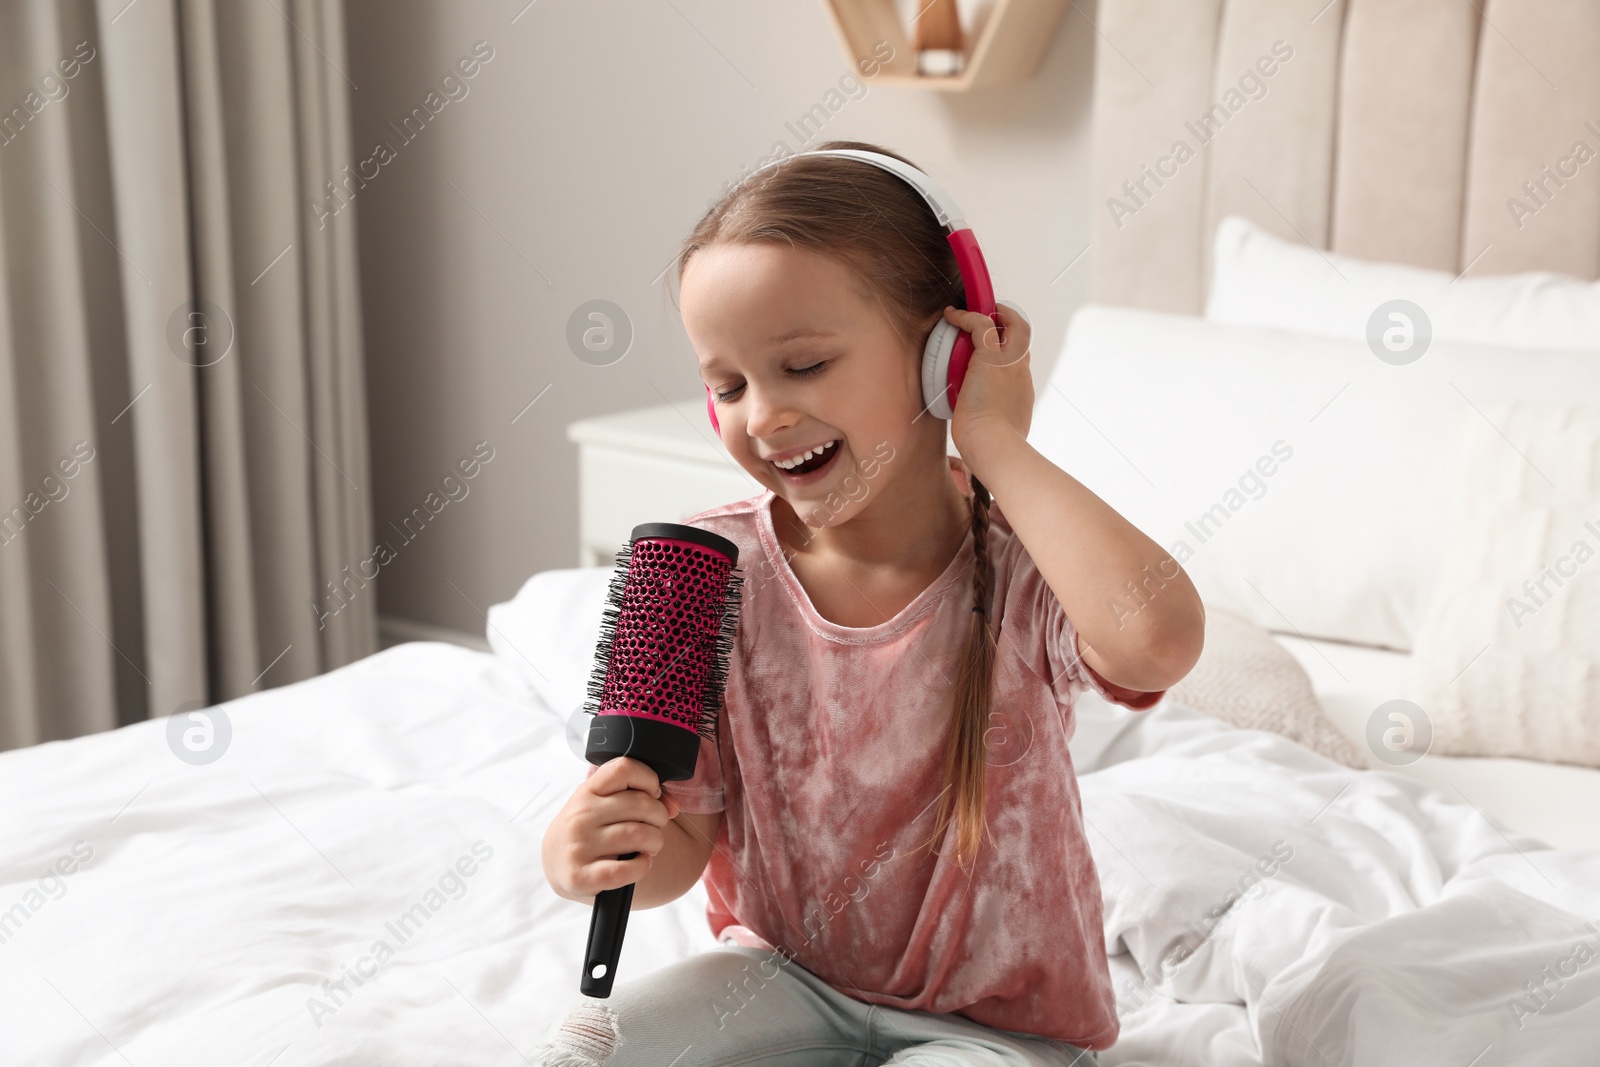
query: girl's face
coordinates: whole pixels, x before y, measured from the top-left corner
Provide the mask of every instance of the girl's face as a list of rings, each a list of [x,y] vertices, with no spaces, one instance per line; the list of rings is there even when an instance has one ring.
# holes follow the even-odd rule
[[[919,351],[912,351],[857,277],[837,260],[805,250],[777,244],[719,243],[701,249],[690,260],[681,279],[681,312],[687,333],[697,353],[702,379],[712,391],[723,444],[741,466],[788,504],[811,527],[838,526],[895,485],[907,471],[931,469],[922,465],[936,457],[946,478],[944,422],[922,410]],[[773,462],[835,441],[819,458],[826,464],[813,473],[787,472]]]

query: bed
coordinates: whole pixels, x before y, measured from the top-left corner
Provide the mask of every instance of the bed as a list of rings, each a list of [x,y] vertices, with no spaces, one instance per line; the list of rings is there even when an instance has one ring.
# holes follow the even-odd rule
[[[0,808],[7,816],[0,866],[0,1026],[7,1063],[493,1064],[528,1055],[575,994],[589,909],[554,897],[540,877],[539,846],[546,826],[583,775],[580,709],[609,569],[543,571],[488,615],[489,653],[425,641],[401,645],[320,677],[211,708],[0,755]],[[1138,714],[1083,694],[1072,747],[1106,905],[1106,935],[1124,1028],[1100,1062],[1123,1065],[1440,1062],[1580,1063],[1592,1055],[1600,968],[1584,965],[1600,942],[1599,769],[1538,761],[1429,755],[1405,766],[1348,767],[1274,732],[1237,728],[1170,697]],[[1146,504],[1118,468],[1126,456],[1160,484],[1172,477],[1135,438],[1095,449],[1123,397],[1176,419],[1194,384],[1159,362],[1176,353],[1210,362],[1249,358],[1240,329],[1129,309],[1084,309],[1035,414],[1037,438],[1135,511]],[[1359,748],[1371,710],[1397,692],[1409,654],[1375,645],[1277,631],[1271,638],[1303,667],[1326,714]],[[636,975],[714,947],[700,886],[672,905],[634,913],[623,958]],[[1272,333],[1276,353],[1346,344]],[[1229,597],[1197,556],[1192,565],[1220,605]],[[1231,471],[1227,448],[1204,462]],[[1137,394],[1120,377],[1148,379]],[[1104,358],[1109,337],[1124,358]]]
[[[551,895],[540,878],[539,843],[552,816],[583,776],[579,709],[608,569],[543,571],[489,615],[490,654],[438,643],[407,643],[318,678],[184,715],[0,755],[0,810],[7,812],[0,880],[0,1025],[7,1063],[492,1064],[527,1055],[575,993],[589,910]],[[1352,770],[1272,732],[1238,729],[1169,699],[1139,714],[1083,695],[1072,745],[1107,905],[1107,938],[1124,1030],[1102,1063],[1127,1065],[1406,1062],[1425,1053],[1455,1062],[1577,1063],[1592,1052],[1598,968],[1576,965],[1575,946],[1600,945],[1600,851],[1590,815],[1600,800],[1600,770],[1519,760],[1423,759],[1407,768]],[[1355,740],[1370,709],[1394,693],[1406,654],[1342,641],[1273,635],[1311,675],[1326,711]],[[700,887],[675,903],[633,915],[623,960],[633,975],[712,948]],[[1219,922],[1210,917],[1260,858],[1287,856],[1270,879],[1253,882]],[[1160,961],[1199,930],[1201,948],[1168,973]],[[1529,999],[1522,983],[1545,983],[1549,1000]],[[1086,405],[1091,391],[1076,372],[1075,396]]]
[[[575,993],[589,910],[551,895],[540,877],[539,844],[548,822],[585,773],[575,720],[608,570],[583,568],[536,574],[514,600],[490,610],[491,654],[440,643],[405,643],[321,677],[206,709],[221,756],[200,764],[180,735],[200,720],[158,720],[0,756],[6,846],[0,864],[0,1024],[7,1063],[93,1065],[204,1062],[262,1065],[401,1063],[502,1064],[527,1054]],[[1577,1063],[1592,1050],[1594,969],[1582,969],[1522,1032],[1503,1004],[1522,982],[1569,958],[1596,911],[1600,850],[1553,847],[1409,775],[1348,769],[1274,733],[1236,729],[1168,700],[1141,714],[1081,696],[1074,747],[1095,857],[1106,891],[1108,941],[1132,947],[1111,957],[1123,1019],[1122,1040],[1100,1058],[1109,1065],[1404,1062],[1492,1045],[1510,1063]],[[713,947],[700,886],[674,904],[633,914],[624,957],[626,973],[639,974]],[[1137,959],[1185,932],[1276,841],[1289,860],[1210,931],[1204,949],[1168,975]],[[1339,660],[1347,688],[1324,691],[1363,704],[1389,693],[1393,662]],[[1390,985],[1362,985],[1379,961],[1410,974],[1417,989],[1450,989],[1446,1003],[1410,1000]],[[1571,793],[1593,810],[1600,772],[1587,772]],[[1347,1029],[1389,1051],[1380,1056],[1346,1042]],[[1337,970],[1345,996],[1321,996]],[[1557,817],[1552,834],[1585,832]],[[1321,657],[1297,647],[1308,667]]]
[[[1281,38],[1295,49],[1203,155],[1126,212],[1096,215],[1096,304],[1078,312],[1038,399],[1031,440],[1164,544],[1176,542],[1282,439],[1295,448],[1186,563],[1208,603],[1262,631],[1302,669],[1320,710],[1362,760],[1353,767],[1271,729],[1243,728],[1173,695],[1143,713],[1080,696],[1071,744],[1105,902],[1106,937],[1123,1030],[1104,1065],[1592,1064],[1600,1009],[1600,768],[1571,760],[1386,749],[1372,724],[1449,634],[1439,562],[1454,547],[1452,460],[1460,397],[1548,403],[1600,394],[1592,279],[1600,270],[1600,199],[1574,181],[1521,239],[1499,235],[1497,181],[1536,173],[1572,109],[1600,115],[1600,87],[1568,59],[1600,52],[1600,20],[1564,5],[1411,4],[1379,20],[1379,4],[1104,1],[1098,7],[1095,190],[1108,199],[1167,153],[1183,116],[1200,114]],[[589,909],[554,897],[540,876],[539,845],[551,818],[583,776],[580,708],[609,570],[589,567],[541,572],[488,614],[489,653],[425,641],[401,645],[312,680],[114,731],[0,754],[0,1062],[32,1065],[449,1063],[466,1067],[524,1061],[576,994]],[[631,916],[621,979],[713,948],[699,886],[679,901]],[[1429,307],[1433,344],[1404,391],[1373,387],[1389,369],[1362,332],[1382,296]],[[1566,88],[1563,110],[1519,107],[1543,91],[1514,40]],[[1507,294],[1486,269],[1562,272]],[[1391,61],[1408,41],[1427,43],[1427,63]]]

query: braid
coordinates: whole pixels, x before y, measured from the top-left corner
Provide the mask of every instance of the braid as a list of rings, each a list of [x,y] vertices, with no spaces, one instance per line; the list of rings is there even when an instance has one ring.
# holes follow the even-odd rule
[[[975,557],[973,585],[974,600],[966,650],[957,680],[950,733],[946,748],[944,771],[946,787],[941,794],[934,830],[928,841],[929,848],[945,833],[954,808],[957,827],[957,863],[964,868],[980,846],[985,827],[986,731],[991,707],[995,643],[990,627],[989,601],[992,571],[988,548],[990,494],[979,480],[969,475],[972,490],[970,518]],[[951,785],[955,787],[954,799],[949,795]]]
[[[990,495],[984,485],[974,476],[968,476],[973,492],[971,503],[971,528],[974,538],[975,555],[973,611],[988,616],[989,588],[992,577],[987,545],[987,537],[989,530],[989,513]]]

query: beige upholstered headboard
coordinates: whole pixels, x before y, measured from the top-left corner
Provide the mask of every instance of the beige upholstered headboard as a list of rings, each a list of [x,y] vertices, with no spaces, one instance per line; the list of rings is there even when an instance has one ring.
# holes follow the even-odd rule
[[[1204,306],[1212,235],[1221,217],[1239,213],[1281,236],[1350,255],[1478,275],[1545,269],[1590,279],[1600,276],[1600,0],[1099,0],[1093,143],[1092,300],[1197,314]]]

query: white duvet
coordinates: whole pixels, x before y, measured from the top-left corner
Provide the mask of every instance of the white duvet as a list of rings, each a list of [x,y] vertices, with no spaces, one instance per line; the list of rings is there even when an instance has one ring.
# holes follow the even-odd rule
[[[1167,702],[1105,753],[1101,769],[1080,778],[1084,809],[1104,895],[1106,939],[1113,962],[1124,1032],[1106,1064],[1467,1064],[1572,1065],[1600,1063],[1600,851],[1556,851],[1528,837],[1504,834],[1467,801],[1394,774],[1350,770],[1273,734],[1234,729]]]
[[[0,1065],[130,1065],[495,1064],[521,1062],[576,993],[589,908],[554,897],[539,874],[542,832],[585,771],[567,736],[567,712],[547,707],[506,660],[452,646],[414,642],[313,680],[224,704],[231,735],[217,760],[199,766],[176,756],[165,719],[0,756]],[[1082,780],[1083,802],[1106,898],[1106,933],[1123,1016],[1122,1038],[1102,1064],[1591,1064],[1600,1060],[1600,889],[1600,852],[1561,852],[1498,830],[1465,801],[1388,774],[1349,771],[1274,735],[1235,730],[1169,703],[1136,717]],[[712,948],[700,887],[673,905],[632,914],[618,980]]]

